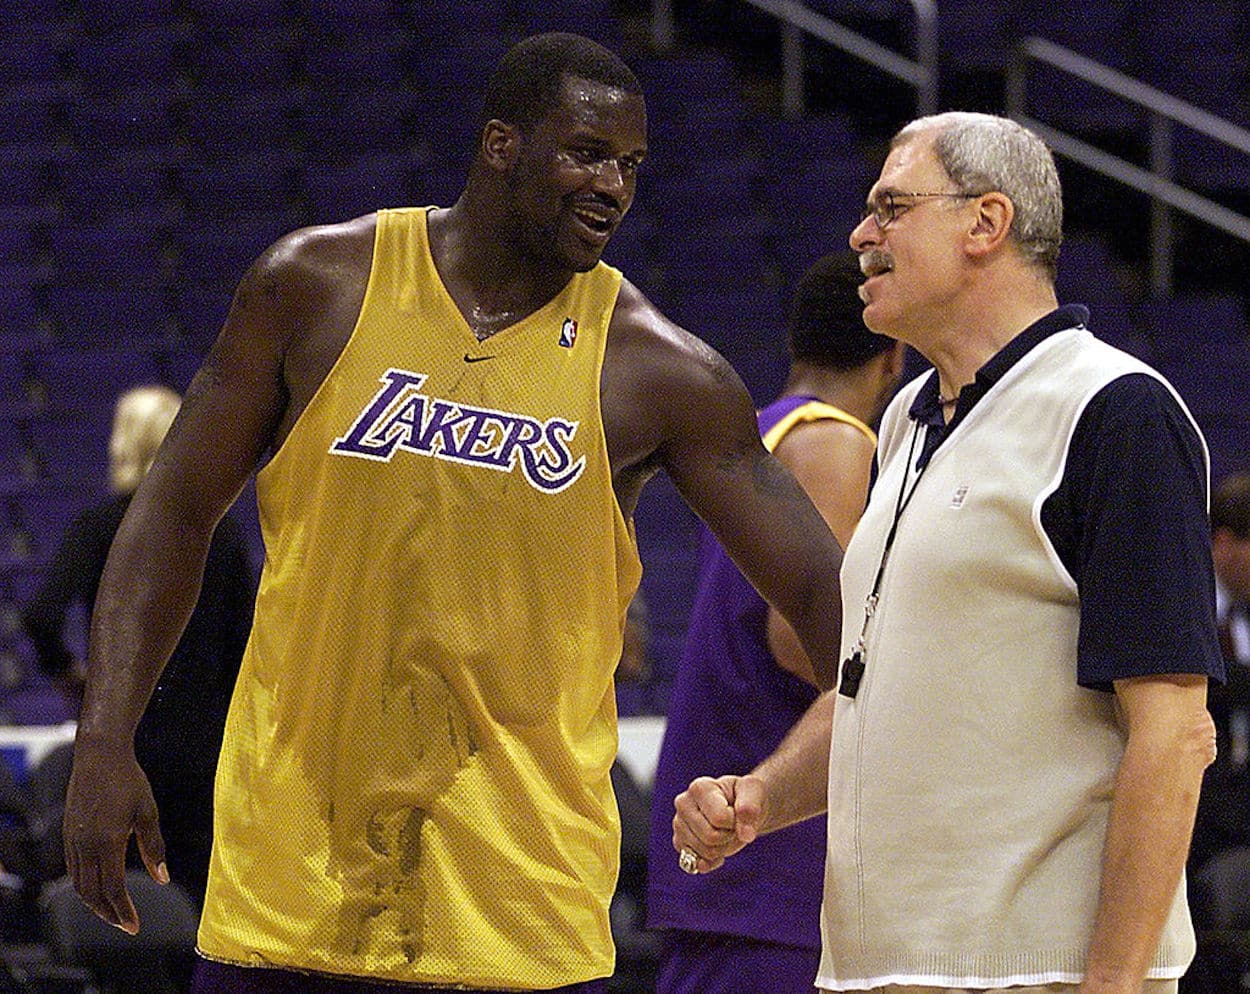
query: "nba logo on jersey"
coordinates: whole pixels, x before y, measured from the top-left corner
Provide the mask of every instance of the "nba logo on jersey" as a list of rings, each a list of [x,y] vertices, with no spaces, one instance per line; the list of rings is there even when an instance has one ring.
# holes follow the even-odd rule
[[[570,349],[574,346],[577,336],[578,322],[571,318],[566,318],[563,323],[560,334],[559,341],[559,346]]]

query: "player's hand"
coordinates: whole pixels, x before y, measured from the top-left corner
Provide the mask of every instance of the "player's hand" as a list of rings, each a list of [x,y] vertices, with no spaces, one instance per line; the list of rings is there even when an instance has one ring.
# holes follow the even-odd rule
[[[139,930],[139,918],[125,884],[126,847],[131,833],[135,835],[140,855],[150,875],[161,884],[170,880],[165,866],[165,846],[159,829],[157,810],[148,780],[139,766],[131,746],[110,745],[81,739],[76,743],[74,763],[66,800],[63,830],[67,870],[75,888],[86,904],[103,920],[133,935]]]
[[[695,780],[674,800],[673,845],[679,854],[685,851],[693,852],[696,858],[693,865],[699,874],[718,869],[725,860],[755,839],[763,822],[766,797],[763,781],[757,776],[744,776],[702,777]]]

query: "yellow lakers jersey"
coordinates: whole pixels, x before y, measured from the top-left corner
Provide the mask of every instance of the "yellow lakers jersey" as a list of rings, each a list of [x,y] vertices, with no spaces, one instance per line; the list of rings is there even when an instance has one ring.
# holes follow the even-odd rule
[[[632,527],[615,501],[599,403],[600,368],[621,274],[605,264],[579,275],[538,312],[478,343],[434,268],[426,231],[427,208],[379,213],[372,269],[361,313],[345,350],[256,483],[266,555],[253,630],[232,704],[217,778],[214,851],[199,946],[210,959],[403,981],[519,989],[553,988],[611,974],[613,957],[607,912],[618,869],[619,823],[608,774],[617,746],[613,680],[626,610],[641,573]]]

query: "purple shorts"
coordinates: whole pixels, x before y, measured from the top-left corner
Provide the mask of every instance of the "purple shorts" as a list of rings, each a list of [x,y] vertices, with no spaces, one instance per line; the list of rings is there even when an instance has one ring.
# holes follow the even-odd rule
[[[308,974],[290,970],[229,965],[198,958],[189,994],[395,994],[409,990],[415,994],[502,994],[497,991],[467,991],[463,989],[448,989],[345,977]],[[549,994],[607,994],[607,979],[602,979],[556,989]]]
[[[813,994],[820,958],[820,950],[785,945],[733,936],[675,930],[664,933],[655,994]]]

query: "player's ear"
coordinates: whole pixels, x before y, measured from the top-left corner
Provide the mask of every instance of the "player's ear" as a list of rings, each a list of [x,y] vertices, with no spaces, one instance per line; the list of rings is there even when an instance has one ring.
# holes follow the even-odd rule
[[[483,128],[481,139],[481,152],[483,160],[489,167],[503,172],[509,170],[515,163],[520,147],[521,138],[519,129],[496,119],[490,119]]]

